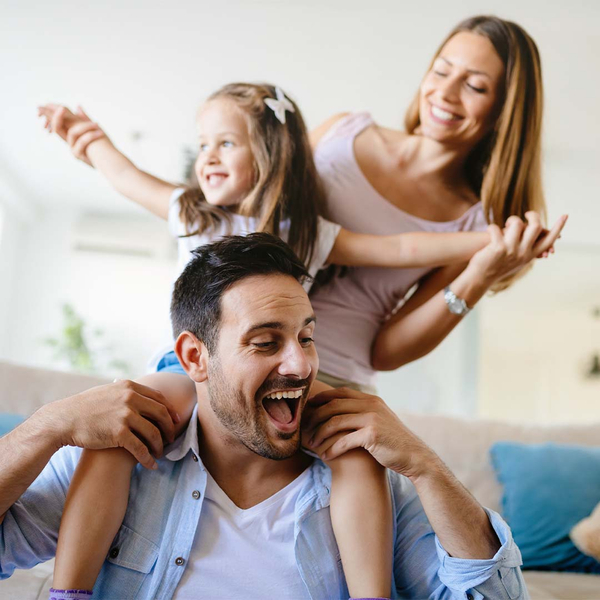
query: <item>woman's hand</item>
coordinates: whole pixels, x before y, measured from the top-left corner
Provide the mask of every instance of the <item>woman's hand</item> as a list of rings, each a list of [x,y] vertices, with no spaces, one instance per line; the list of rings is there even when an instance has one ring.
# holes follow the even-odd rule
[[[426,468],[432,467],[440,461],[436,454],[421,440],[407,428],[381,398],[346,388],[326,390],[310,399],[310,418],[304,429],[305,446],[316,452],[325,460],[331,460],[352,449],[364,448],[383,466],[411,478],[418,478]]]
[[[522,268],[535,258],[545,256],[553,252],[554,244],[558,238],[567,220],[567,215],[561,216],[549,232],[542,227],[540,216],[534,211],[526,212],[527,225],[518,217],[512,216],[507,220],[505,229],[501,231],[497,225],[489,225],[488,230],[492,239],[489,244],[474,255],[469,263],[468,269],[476,272],[481,281],[489,288],[496,282],[509,274]]]
[[[75,114],[66,107],[54,104],[48,104],[38,108],[38,115],[45,118],[45,128],[57,134],[68,143],[74,156],[89,165],[93,166],[87,155],[87,147],[94,141],[107,136],[97,123],[93,122],[80,106]]]

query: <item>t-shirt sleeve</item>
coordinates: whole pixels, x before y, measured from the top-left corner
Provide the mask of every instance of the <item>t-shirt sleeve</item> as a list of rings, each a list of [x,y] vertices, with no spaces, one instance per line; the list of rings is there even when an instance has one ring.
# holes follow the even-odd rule
[[[185,226],[180,217],[180,212],[181,206],[179,200],[182,194],[186,191],[185,188],[177,188],[172,193],[169,201],[168,220],[168,225],[169,233],[174,237],[178,237],[186,234]]]
[[[464,229],[470,231],[485,231],[488,226],[488,222],[486,219],[484,210],[481,204],[473,213],[472,218],[468,220]],[[490,214],[490,223],[493,222]]]
[[[329,221],[319,216],[318,221],[317,243],[316,242],[312,259],[308,268],[310,274],[313,278],[318,271],[327,265],[327,259],[333,248],[336,239],[341,229],[341,225]]]

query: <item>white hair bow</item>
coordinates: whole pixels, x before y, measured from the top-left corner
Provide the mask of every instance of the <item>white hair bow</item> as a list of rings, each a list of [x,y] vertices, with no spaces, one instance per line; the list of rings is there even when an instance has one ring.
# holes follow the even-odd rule
[[[272,109],[276,117],[282,124],[286,124],[286,111],[295,112],[294,106],[292,104],[286,97],[282,90],[278,87],[276,87],[276,93],[277,99],[269,98],[265,98],[264,101],[267,106]]]

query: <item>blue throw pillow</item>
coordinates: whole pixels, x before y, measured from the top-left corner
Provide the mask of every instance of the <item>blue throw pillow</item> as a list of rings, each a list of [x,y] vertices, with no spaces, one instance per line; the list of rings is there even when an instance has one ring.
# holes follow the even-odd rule
[[[15,427],[21,423],[25,418],[24,416],[7,413],[0,413],[0,436],[4,435],[10,431]]]
[[[504,515],[511,528],[515,540],[521,551],[525,569],[584,572],[600,574],[600,562],[579,552],[569,537],[569,531],[580,520],[588,516],[600,501],[600,448],[553,444],[524,444],[508,442],[498,442],[492,446],[490,453],[497,476],[504,489],[502,503]]]

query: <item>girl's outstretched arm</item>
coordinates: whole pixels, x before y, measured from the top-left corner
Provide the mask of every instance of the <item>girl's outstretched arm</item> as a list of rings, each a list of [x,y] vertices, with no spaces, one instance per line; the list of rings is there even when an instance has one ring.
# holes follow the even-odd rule
[[[129,452],[121,448],[107,450],[84,450],[68,491],[59,532],[53,583],[53,588],[61,590],[73,589],[92,590],[106,556],[124,518],[128,501],[131,473],[136,461]],[[187,376],[169,373],[157,373],[142,377],[138,381],[161,392],[171,403],[182,419],[175,429],[175,436],[186,426],[195,404],[195,386]]]
[[[489,243],[490,237],[488,232],[458,232],[446,233],[412,232],[385,236],[356,233],[341,228],[328,259],[328,263],[347,266],[366,267],[414,268],[423,267],[433,267],[466,262],[477,252]]]
[[[39,108],[39,114],[47,119],[46,125],[68,143],[74,155],[79,159],[94,167],[103,174],[116,191],[164,219],[168,219],[169,199],[176,186],[141,170],[137,167],[113,145],[102,129],[85,114],[80,108],[76,114],[65,107],[49,104]]]

